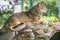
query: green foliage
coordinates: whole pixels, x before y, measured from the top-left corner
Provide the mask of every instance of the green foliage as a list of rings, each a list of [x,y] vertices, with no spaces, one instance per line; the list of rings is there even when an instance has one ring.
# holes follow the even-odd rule
[[[57,18],[58,14],[58,1],[54,0],[56,1],[49,0],[51,1],[46,1],[45,4],[46,2],[47,11],[48,9],[47,14],[49,16],[56,16]]]
[[[42,19],[43,21],[48,22],[58,22],[59,20],[57,17],[53,16],[43,16]]]
[[[7,19],[12,15],[13,9],[8,10],[10,11],[4,12],[5,11],[0,12],[0,24],[4,24]]]
[[[30,9],[30,0],[24,0],[24,6],[26,11]],[[41,1],[39,0],[32,0],[33,4],[33,6],[37,4],[37,3]]]

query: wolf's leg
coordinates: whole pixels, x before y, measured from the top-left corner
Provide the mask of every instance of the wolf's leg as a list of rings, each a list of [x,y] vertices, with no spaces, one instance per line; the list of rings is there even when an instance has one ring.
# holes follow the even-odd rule
[[[17,26],[21,24],[22,25],[20,20],[16,17],[12,17],[10,21],[10,25],[11,24],[9,28],[10,30],[14,31],[14,28],[19,27]],[[11,21],[12,21],[12,22],[11,23]]]

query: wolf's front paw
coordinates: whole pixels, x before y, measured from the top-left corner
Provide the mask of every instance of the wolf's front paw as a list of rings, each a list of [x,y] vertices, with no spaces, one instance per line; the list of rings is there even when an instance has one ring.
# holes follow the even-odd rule
[[[33,21],[36,23],[42,23],[42,20],[35,20],[37,21]]]
[[[11,26],[10,29],[11,31],[15,31]]]

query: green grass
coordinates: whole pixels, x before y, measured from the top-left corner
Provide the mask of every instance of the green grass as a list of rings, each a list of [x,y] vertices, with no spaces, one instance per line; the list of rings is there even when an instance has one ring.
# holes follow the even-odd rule
[[[42,19],[43,21],[48,22],[58,22],[59,20],[57,17],[53,16],[43,16]]]

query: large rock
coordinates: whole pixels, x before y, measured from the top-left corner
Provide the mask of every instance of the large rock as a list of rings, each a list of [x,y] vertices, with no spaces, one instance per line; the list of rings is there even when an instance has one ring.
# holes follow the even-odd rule
[[[7,32],[9,33],[5,33],[5,34],[0,36],[0,40],[12,40],[14,38],[15,34],[14,32]]]
[[[26,24],[25,22],[25,27],[23,27],[19,29],[19,27],[15,29],[18,30],[19,30],[17,35],[13,36],[15,34],[11,33],[8,33],[2,36],[0,36],[0,40],[4,40],[7,39],[5,40],[10,40],[14,37],[15,40],[17,38],[19,40],[55,40],[53,39],[59,40],[60,38],[60,31],[59,33],[60,29],[60,23],[58,22],[54,22],[48,23],[44,22],[39,24],[28,22]],[[2,37],[3,39],[1,39]],[[5,38],[5,36],[6,36],[6,37]]]
[[[26,29],[29,29],[32,30],[31,33],[33,33],[34,36],[31,36],[30,38],[35,38],[35,40],[50,40],[51,37],[54,36],[55,33],[59,32],[60,29],[60,23],[57,22],[56,23],[53,23],[51,22],[51,23],[46,23],[46,22],[44,22],[40,24],[36,24],[36,23],[26,23],[27,26],[26,26],[26,29],[22,30],[25,31],[26,30],[26,32],[25,32],[26,34],[23,33],[20,36],[23,35],[23,34],[26,35],[26,37],[25,36],[23,38],[25,38],[24,40],[27,40],[26,38],[29,38],[28,35],[32,35],[32,34],[27,34],[30,33],[29,30],[26,30]],[[58,38],[60,34],[56,35]],[[28,33],[27,32],[28,32]]]

